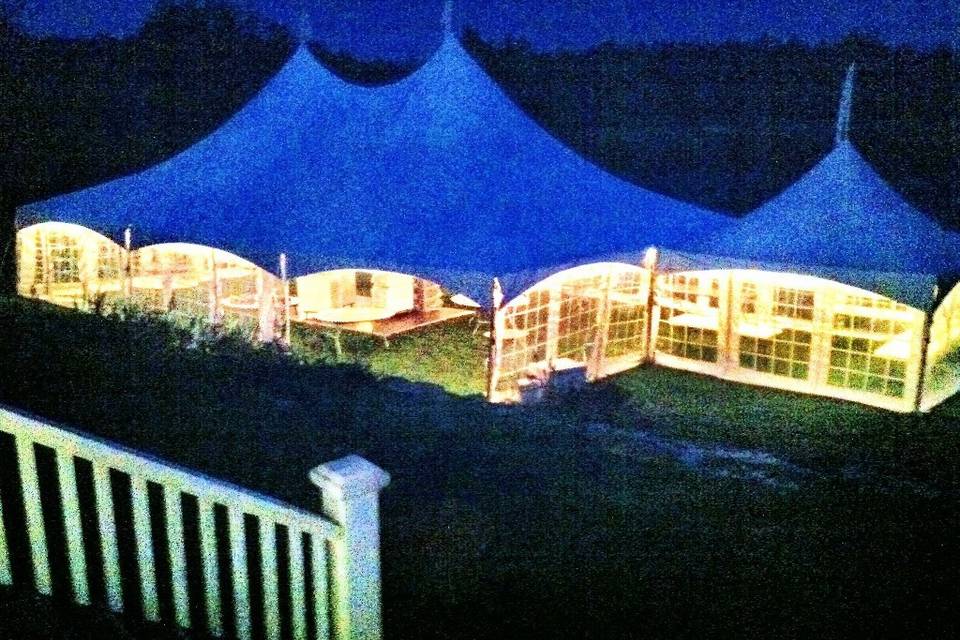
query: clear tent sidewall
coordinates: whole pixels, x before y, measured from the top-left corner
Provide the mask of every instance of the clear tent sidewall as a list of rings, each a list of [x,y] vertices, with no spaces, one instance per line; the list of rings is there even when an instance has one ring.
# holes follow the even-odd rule
[[[702,373],[737,382],[839,398],[897,411],[928,410],[960,390],[960,284],[948,293],[930,314],[870,291],[815,276],[750,269],[721,269],[660,272],[627,263],[601,262],[568,269],[545,278],[495,312],[489,367],[491,401],[517,401],[526,389],[536,388],[558,371],[572,371],[586,380],[595,380],[651,360],[660,365]],[[258,266],[222,250],[183,243],[148,246],[129,252],[107,237],[79,225],[47,221],[20,230],[17,235],[18,293],[67,306],[89,306],[127,297],[151,309],[219,320],[231,315],[253,327],[273,324],[283,309],[283,286],[277,277]]]
[[[491,355],[490,400],[515,401],[559,362],[562,368],[582,368],[585,379],[597,379],[650,360],[659,365],[696,372],[741,383],[837,398],[901,412],[928,409],[960,389],[960,362],[954,367],[960,347],[960,286],[947,296],[934,315],[927,349],[928,313],[873,292],[816,276],[750,269],[723,269],[656,273],[637,266],[600,263],[559,272],[540,282],[497,311]],[[624,294],[633,303],[619,309],[612,301]],[[654,294],[648,305],[642,292],[652,285]],[[627,344],[621,353],[610,352],[609,346]]]
[[[652,272],[647,268],[621,263],[594,263],[576,267],[551,275],[515,297],[495,312],[489,366],[488,399],[497,402],[523,400],[527,394],[540,395],[551,377],[559,371],[576,376],[583,380],[595,380],[633,367],[643,362],[648,352],[648,310]]]

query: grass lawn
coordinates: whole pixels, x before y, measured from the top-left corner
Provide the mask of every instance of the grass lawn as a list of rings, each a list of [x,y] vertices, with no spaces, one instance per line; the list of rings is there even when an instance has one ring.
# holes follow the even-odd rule
[[[898,416],[843,403],[744,387],[667,369],[643,368],[593,386],[579,396],[553,405],[508,408],[488,406],[476,395],[482,376],[482,347],[465,327],[441,327],[396,341],[388,354],[358,348],[350,363],[337,363],[304,341],[293,358],[227,341],[185,350],[186,336],[154,320],[122,322],[10,299],[0,302],[0,400],[313,509],[318,501],[305,472],[318,463],[355,451],[389,470],[394,480],[382,496],[385,628],[389,638],[852,637],[957,635],[953,615],[960,604],[960,557],[956,533],[960,517],[955,400],[928,416]],[[817,471],[790,486],[779,486],[703,472],[674,458],[623,445],[622,439],[593,436],[587,425],[595,422],[697,442],[761,448]],[[436,384],[396,384],[383,378],[397,372]]]
[[[485,369],[489,338],[482,336],[482,330],[475,330],[471,318],[467,317],[428,327],[390,339],[389,346],[385,348],[381,340],[373,337],[346,333],[342,334],[343,357],[338,360],[329,338],[320,330],[294,324],[291,339],[293,352],[305,362],[333,364],[340,362],[361,365],[376,375],[384,377],[396,376],[409,380],[440,385],[449,393],[459,396],[484,395],[486,386]]]

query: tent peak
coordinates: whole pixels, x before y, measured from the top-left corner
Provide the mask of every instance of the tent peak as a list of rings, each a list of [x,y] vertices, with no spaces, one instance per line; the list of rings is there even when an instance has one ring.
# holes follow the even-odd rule
[[[453,35],[453,0],[445,0],[443,8],[442,19],[443,32],[445,37]]]
[[[849,140],[849,131],[851,116],[855,70],[855,64],[851,64],[848,68],[843,86],[837,115],[836,132],[835,141],[838,145]]]

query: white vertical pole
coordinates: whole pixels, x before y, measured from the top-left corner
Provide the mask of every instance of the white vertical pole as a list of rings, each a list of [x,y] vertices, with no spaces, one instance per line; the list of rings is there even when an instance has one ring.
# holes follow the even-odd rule
[[[41,258],[45,294],[49,295],[51,291],[52,273],[52,262],[50,254],[49,243],[46,233],[42,233],[38,232],[40,240],[42,259]]]
[[[274,325],[276,318],[276,311],[273,298],[274,292],[274,278],[271,274],[269,281],[267,278],[267,272],[258,268],[258,338],[260,342],[268,343],[275,341],[275,329]]]
[[[233,598],[237,637],[241,640],[250,640],[252,631],[251,626],[246,543],[243,512],[234,508],[229,508],[228,512],[231,555],[231,570],[233,581]]]
[[[52,586],[45,530],[33,443],[23,437],[15,437],[23,497],[34,575],[34,580],[37,590],[46,595],[52,595]]]
[[[496,398],[496,388],[498,384],[502,345],[502,335],[501,326],[503,322],[503,315],[500,310],[503,300],[503,293],[499,280],[494,277],[491,287],[491,299],[492,303],[491,311],[490,337],[488,346],[487,387],[486,391],[487,400],[493,402]]]
[[[287,270],[287,258],[285,253],[280,253],[280,272],[283,285],[284,309],[284,342],[288,347],[290,344],[291,338],[290,299],[290,285]]]
[[[213,636],[221,636],[223,632],[220,597],[219,570],[215,530],[214,508],[212,503],[198,497],[199,524],[204,588],[208,629]]]
[[[379,493],[391,481],[388,473],[355,454],[317,467],[310,471],[310,479],[321,489],[323,514],[342,527],[341,535],[331,540],[332,598],[334,605],[334,637],[338,639],[363,640],[379,640],[382,635],[379,516]],[[323,542],[322,537],[312,534],[314,554],[314,578],[322,571],[317,561]]]
[[[13,579],[9,556],[4,522],[2,497],[0,500],[0,585],[13,585]]]
[[[103,560],[104,578],[107,602],[111,610],[117,612],[121,611],[123,607],[123,598],[119,564],[119,558],[114,513],[114,506],[109,472],[109,468],[101,464],[93,462],[93,474],[96,502]]]
[[[290,564],[291,613],[293,638],[297,640],[306,640],[307,633],[306,620],[305,578],[304,567],[302,532],[291,525],[288,529],[288,541]]]
[[[325,538],[313,531],[310,535],[313,573],[312,580],[312,590],[314,598],[314,614],[317,639],[324,640],[330,638],[329,608],[330,600],[328,585],[328,557]],[[370,636],[352,635],[349,625],[335,632],[338,638],[378,638],[381,636]],[[379,610],[379,600],[375,603]]]
[[[280,633],[278,571],[276,549],[276,527],[273,521],[260,517],[260,537],[264,608],[264,624],[268,640],[279,640]]]
[[[132,237],[132,231],[130,227],[127,227],[124,232],[125,264],[124,262],[124,290],[125,296],[130,297],[132,294],[132,257],[131,253]]]
[[[171,576],[172,595],[176,621],[179,626],[185,628],[190,628],[190,612],[189,607],[185,550],[180,490],[175,487],[164,486],[165,515]]]
[[[68,559],[75,600],[81,604],[90,604],[89,588],[87,578],[87,568],[83,540],[73,454],[69,451],[58,451],[56,456],[61,497],[63,519],[67,545]]]
[[[143,477],[131,476],[131,494],[134,529],[144,614],[146,619],[152,621],[159,621],[159,606],[157,593],[152,534],[150,519],[147,485],[146,481]]]
[[[218,303],[217,280],[218,274],[216,250],[211,250],[210,255],[211,264],[210,277],[207,294],[208,298],[208,322],[212,325],[216,325],[218,318]]]

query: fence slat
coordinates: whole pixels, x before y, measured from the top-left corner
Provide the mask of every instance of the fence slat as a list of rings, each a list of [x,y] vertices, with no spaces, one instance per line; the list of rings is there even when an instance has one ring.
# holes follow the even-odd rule
[[[283,626],[277,535],[287,535],[289,558],[291,636],[298,640],[349,637],[356,629],[333,625],[331,595],[336,584],[331,584],[328,544],[343,535],[346,527],[333,516],[324,517],[175,466],[170,466],[130,450],[0,408],[3,431],[14,436],[35,586],[40,593],[52,594],[51,561],[41,497],[37,447],[53,448],[59,484],[66,549],[73,595],[76,602],[89,603],[91,599],[85,540],[77,480],[77,460],[90,460],[107,604],[117,613],[125,608],[112,475],[117,472],[129,477],[132,522],[143,617],[153,622],[160,619],[155,548],[150,500],[150,484],[158,484],[163,493],[163,514],[167,545],[158,551],[169,555],[174,616],[179,626],[186,628],[199,623],[191,618],[183,502],[184,494],[196,495],[207,631],[221,637],[225,615],[233,617],[236,638],[246,640],[252,637],[250,574],[245,518],[258,518],[263,604],[264,640],[280,640]],[[8,535],[4,525],[4,507],[10,509],[9,494],[5,504],[0,500],[0,585],[14,582]],[[218,539],[216,505],[227,506],[228,541]],[[232,611],[224,611],[221,599],[221,573],[232,582]],[[229,543],[229,568],[222,565],[220,557],[224,543]],[[367,487],[349,473],[341,473],[351,483]],[[337,471],[346,464],[335,460],[330,468]]]
[[[294,527],[288,527],[290,579],[292,631],[294,640],[307,640],[305,584],[303,548],[302,532]]]
[[[278,571],[276,548],[276,526],[271,520],[260,519],[261,560],[262,566],[264,605],[264,623],[267,640],[279,640],[280,633]]]
[[[101,464],[93,462],[93,473],[98,523],[101,541],[105,587],[107,603],[111,610],[118,612],[123,609],[123,598],[119,564],[119,557],[114,512],[114,506],[110,478],[109,468]]]
[[[62,506],[62,510],[67,546],[67,551],[74,596],[76,601],[81,604],[89,604],[90,600],[86,561],[80,514],[80,509],[76,481],[74,456],[68,451],[59,451],[56,456]]]
[[[32,442],[23,437],[16,437],[16,446],[28,533],[36,589],[46,595],[52,595],[52,586],[44,520],[42,510],[34,447]]]
[[[174,487],[164,487],[164,495],[165,515],[171,578],[172,595],[176,622],[180,627],[190,628],[190,617],[186,562],[180,490]]]
[[[312,585],[314,600],[315,617],[317,638],[321,640],[326,640],[330,637],[328,607],[329,602],[328,589],[328,562],[326,546],[326,540],[314,532],[310,532],[312,567]]]
[[[214,636],[221,636],[223,632],[220,596],[219,567],[216,540],[214,509],[213,502],[198,498],[198,507],[204,590],[208,630]]]
[[[151,621],[159,621],[159,606],[157,593],[153,543],[149,509],[149,502],[146,479],[139,476],[131,476],[131,495],[134,529],[144,617]]]
[[[0,585],[13,585],[13,579],[9,557],[8,547],[4,522],[2,496],[0,496]]]
[[[228,516],[229,522],[234,608],[236,627],[236,635],[241,640],[250,640],[252,634],[250,612],[250,603],[246,543],[243,512],[234,508],[228,508]]]

